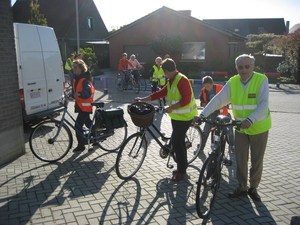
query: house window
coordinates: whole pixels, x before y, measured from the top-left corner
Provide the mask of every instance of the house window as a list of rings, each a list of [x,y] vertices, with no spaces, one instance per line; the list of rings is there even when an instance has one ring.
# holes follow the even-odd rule
[[[94,18],[92,17],[87,17],[87,27],[89,30],[93,30],[94,28]]]
[[[237,42],[230,42],[228,43],[229,47],[229,58],[234,57],[238,54],[239,54],[240,50],[239,52],[239,43]]]
[[[183,45],[182,51],[182,55],[181,59],[184,60],[205,60],[205,42],[185,42]]]
[[[260,34],[261,33],[265,33],[265,31],[264,27],[258,27],[258,33]]]

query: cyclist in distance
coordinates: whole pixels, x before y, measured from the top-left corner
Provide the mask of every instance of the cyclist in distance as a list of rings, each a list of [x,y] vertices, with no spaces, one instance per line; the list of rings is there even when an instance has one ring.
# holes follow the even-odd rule
[[[167,79],[161,65],[162,61],[162,59],[161,57],[157,57],[155,60],[156,65],[153,65],[150,71],[150,75],[152,78],[152,85],[151,83],[152,93],[153,93],[157,91],[157,87],[158,85],[161,87],[165,86],[167,83]],[[166,105],[166,101],[164,97],[163,100],[164,105]]]
[[[236,190],[228,194],[229,197],[235,197],[249,195],[254,201],[261,201],[261,199],[257,192],[257,188],[261,180],[263,165],[263,159],[268,137],[269,130],[271,127],[271,117],[269,107],[269,89],[268,78],[264,75],[253,71],[255,66],[255,58],[250,55],[244,54],[239,56],[235,59],[235,63],[238,74],[230,78],[229,82],[224,87],[208,104],[204,109],[200,115],[194,118],[193,123],[202,117],[208,117],[211,113],[225,105],[231,103],[233,114],[236,120],[241,121],[241,131],[235,130],[235,147],[237,166],[237,178],[239,185]],[[249,148],[251,153],[250,184],[250,188],[247,187],[248,175],[248,168]]]
[[[90,119],[90,115],[93,110],[93,106],[91,106],[91,103],[94,102],[94,96],[95,90],[92,84],[91,79],[91,75],[84,61],[79,59],[80,60],[74,60],[73,65],[74,76],[73,83],[73,96],[75,100],[75,112],[79,114],[76,119],[75,127],[83,134],[83,125],[89,128],[92,124],[92,120]],[[78,140],[78,146],[72,151],[81,151],[85,150],[85,141],[83,137],[82,137],[76,131],[77,142]]]
[[[187,162],[187,152],[185,142],[185,135],[195,115],[197,115],[198,111],[195,100],[193,91],[190,83],[186,76],[177,71],[175,62],[169,58],[162,62],[162,68],[166,76],[169,80],[166,86],[165,86],[160,90],[155,92],[150,95],[143,98],[139,97],[135,98],[135,101],[150,101],[157,100],[163,97],[167,96],[167,101],[168,107],[163,111],[168,113],[171,118],[172,130],[171,143],[175,152],[177,161],[177,170],[173,171],[172,181],[178,182],[182,180],[186,176]]]
[[[135,55],[133,53],[130,57],[129,62],[133,65],[132,67],[129,63],[128,65],[128,69],[131,70],[133,70],[132,73],[133,74],[136,81],[138,82],[139,76],[139,72],[136,70],[133,69],[137,68],[137,69],[142,67],[138,60],[137,60]]]
[[[133,68],[135,67],[127,58],[127,53],[123,53],[122,56],[123,57],[119,60],[119,64],[118,69],[121,75],[121,86],[122,86],[121,88],[125,90],[125,81],[127,80],[125,71],[127,66],[128,65],[129,65]]]

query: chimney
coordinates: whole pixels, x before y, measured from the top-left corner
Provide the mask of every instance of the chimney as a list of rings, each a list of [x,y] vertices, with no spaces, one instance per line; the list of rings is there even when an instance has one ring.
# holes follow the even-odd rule
[[[290,21],[286,21],[286,34],[290,33],[289,32]]]
[[[178,10],[178,12],[183,14],[187,16],[191,16],[191,10]]]

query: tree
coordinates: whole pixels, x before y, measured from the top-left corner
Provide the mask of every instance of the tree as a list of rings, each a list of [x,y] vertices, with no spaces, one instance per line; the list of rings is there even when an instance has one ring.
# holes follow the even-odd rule
[[[273,49],[275,54],[280,54],[284,55],[285,59],[285,61],[281,63],[277,69],[282,72],[284,71],[288,74],[294,76],[297,83],[300,83],[300,68],[299,70],[300,63],[299,65],[300,57],[299,53],[300,51],[300,29],[292,33],[288,34],[280,37],[280,38],[275,39],[270,42],[270,45],[275,46]]]
[[[157,54],[159,55],[172,54],[181,53],[182,47],[184,42],[180,34],[174,35],[166,35],[162,33],[151,41],[150,46],[153,51]]]
[[[248,35],[248,36],[251,40],[251,41],[246,43],[247,48],[252,49],[256,49],[260,51],[256,54],[273,53],[273,46],[269,44],[270,42],[271,41],[277,38],[279,38],[282,36],[268,33],[263,33],[265,34],[258,34],[260,35],[252,34]]]
[[[88,66],[90,71],[94,76],[98,71],[98,63],[96,55],[93,50],[92,48],[88,47],[86,48],[80,48],[80,52],[82,55],[84,61]],[[76,52],[73,53],[76,55]]]
[[[48,26],[47,21],[47,20],[44,16],[44,15],[40,13],[39,9],[40,5],[38,4],[38,0],[31,0],[30,5],[30,12],[31,18],[28,22],[28,23],[33,24],[45,26]]]

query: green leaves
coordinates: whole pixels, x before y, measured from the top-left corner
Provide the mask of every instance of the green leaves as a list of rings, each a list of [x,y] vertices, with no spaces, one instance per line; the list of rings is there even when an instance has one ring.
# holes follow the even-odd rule
[[[166,54],[172,54],[181,53],[182,47],[184,42],[180,34],[168,35],[162,33],[151,41],[150,46],[151,49],[157,54],[162,56]]]

